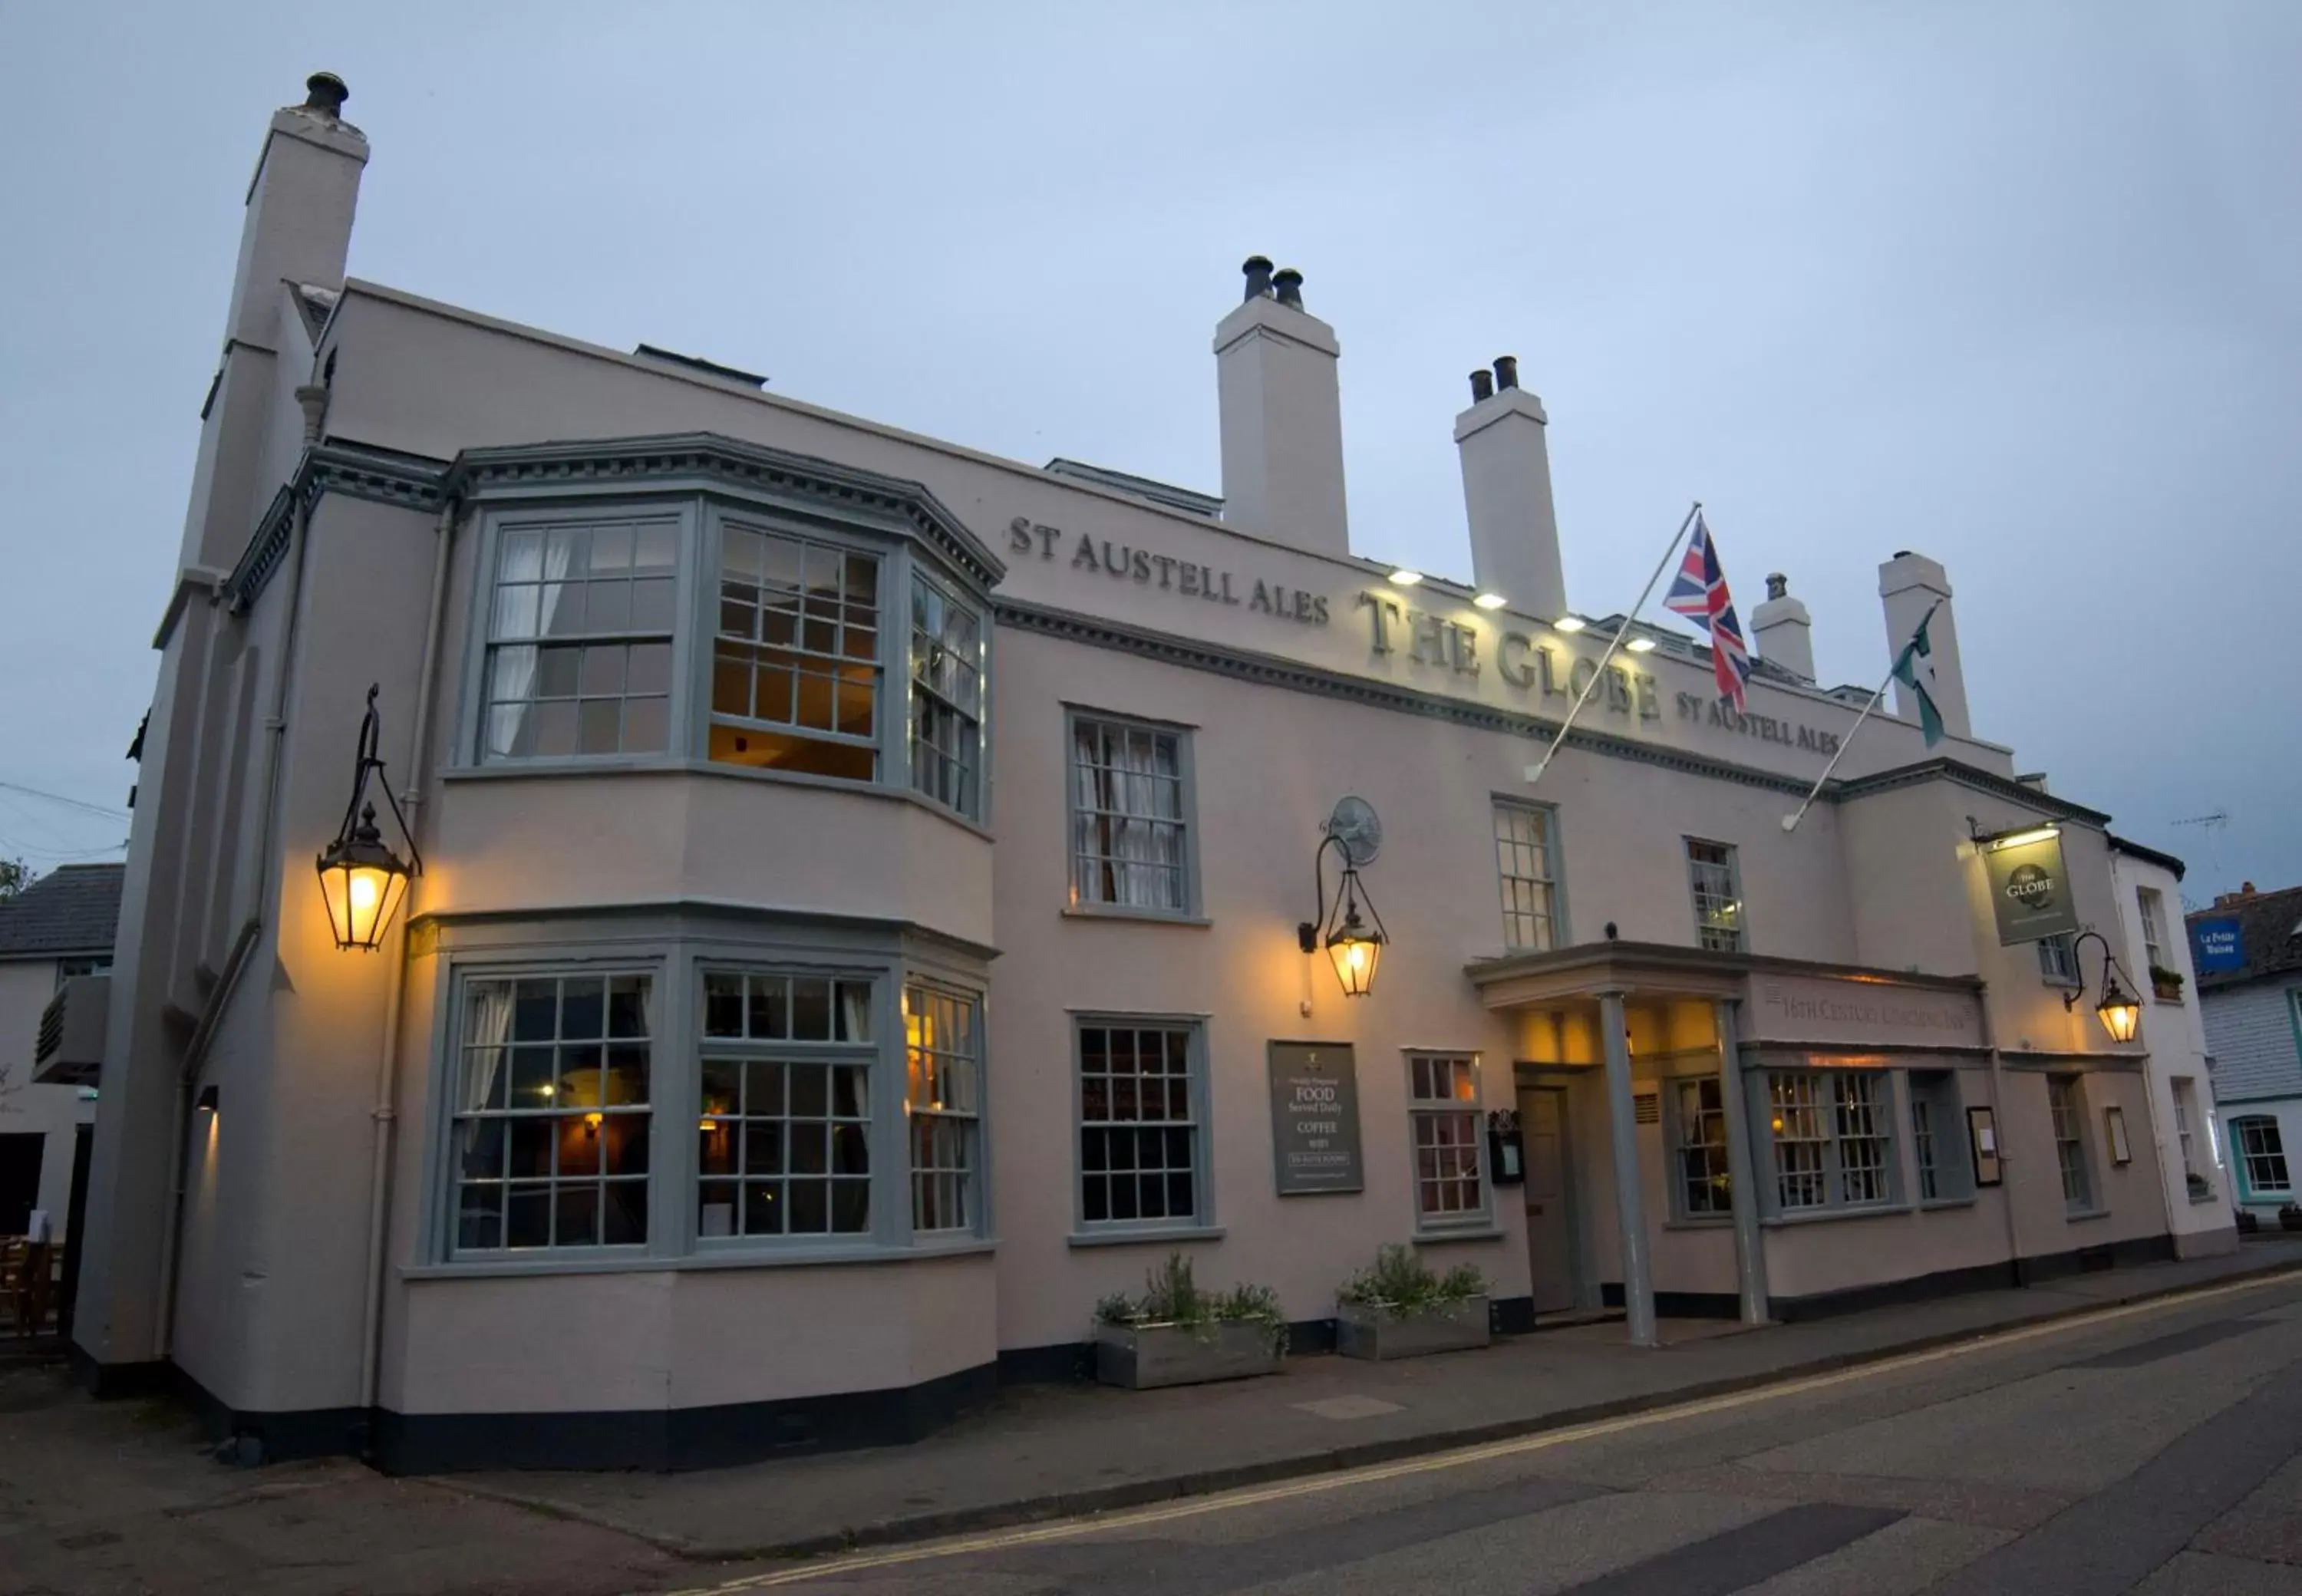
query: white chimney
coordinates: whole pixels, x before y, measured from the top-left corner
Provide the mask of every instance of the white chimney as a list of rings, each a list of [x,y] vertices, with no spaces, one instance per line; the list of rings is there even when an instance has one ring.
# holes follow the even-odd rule
[[[1300,273],[1290,269],[1273,273],[1268,259],[1257,256],[1246,262],[1246,298],[1217,327],[1213,347],[1217,357],[1224,520],[1240,529],[1326,554],[1348,556],[1338,374],[1339,345],[1332,328],[1302,309]]]
[[[1971,735],[1970,718],[1963,678],[1950,589],[1945,569],[1933,559],[1906,550],[1879,567],[1879,586],[1891,657],[1897,658],[1922,622],[1926,621],[1936,683],[1934,702],[1947,734],[1963,738]],[[1896,714],[1911,720],[1919,719],[1919,708],[1911,691],[1896,681]]]
[[[1766,576],[1767,598],[1752,614],[1752,630],[1761,658],[1791,672],[1811,685],[1815,679],[1810,612],[1802,601],[1788,595],[1786,575],[1774,572]]]
[[[274,112],[246,199],[246,214],[228,326],[230,335],[269,350],[274,344],[273,319],[282,281],[340,289],[343,281],[360,179],[369,151],[361,130],[340,119],[348,90],[335,75],[321,71],[309,78],[306,102]]]
[[[1453,435],[1458,446],[1475,582],[1482,592],[1500,594],[1516,611],[1554,620],[1567,611],[1547,450],[1547,416],[1538,397],[1518,387],[1516,359],[1502,356],[1492,370],[1472,373],[1473,406],[1457,416]]]

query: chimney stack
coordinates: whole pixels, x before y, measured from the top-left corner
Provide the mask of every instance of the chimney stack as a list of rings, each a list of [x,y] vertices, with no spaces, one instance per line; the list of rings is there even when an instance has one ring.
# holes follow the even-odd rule
[[[1766,577],[1767,598],[1752,613],[1752,631],[1762,658],[1795,674],[1802,680],[1811,684],[1815,680],[1810,613],[1802,601],[1788,595],[1786,575],[1772,572]]]
[[[1332,328],[1302,308],[1302,273],[1290,267],[1273,273],[1268,258],[1256,255],[1244,263],[1245,300],[1218,324],[1213,345],[1217,358],[1224,520],[1242,530],[1339,558],[1349,554],[1340,413],[1339,348]]]
[[[1879,567],[1879,584],[1890,657],[1896,658],[1931,610],[1928,631],[1936,682],[1935,705],[1947,734],[1962,738],[1971,736],[1971,722],[1962,673],[1950,586],[1943,567],[1925,556],[1904,550]],[[1919,718],[1919,707],[1912,692],[1897,680],[1895,687],[1896,714],[1913,722]]]
[[[1454,436],[1458,447],[1476,585],[1483,592],[1500,594],[1516,611],[1554,620],[1567,611],[1547,450],[1547,416],[1538,397],[1519,387],[1516,358],[1507,356],[1495,359],[1492,371],[1472,375],[1473,405],[1456,418]]]

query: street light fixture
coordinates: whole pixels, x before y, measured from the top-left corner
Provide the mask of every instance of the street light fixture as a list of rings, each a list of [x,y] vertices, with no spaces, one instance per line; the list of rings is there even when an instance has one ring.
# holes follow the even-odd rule
[[[337,947],[374,952],[381,944],[414,876],[421,872],[421,860],[399,805],[384,776],[384,762],[377,755],[380,722],[375,702],[379,689],[372,685],[359,735],[354,785],[340,832],[315,863]],[[408,853],[407,861],[382,840],[366,789],[372,774],[386,799]]]
[[[2116,1044],[2131,1043],[2138,1033],[2141,1011],[2139,1001],[2121,987],[2113,972],[2117,966],[2107,942],[2097,931],[2082,931],[2072,942],[2073,965],[2079,965],[2078,949],[2089,939],[2102,945],[2104,961],[2100,994],[2096,1011],[2105,1030]],[[2065,1011],[2073,1010],[2084,991],[2082,967],[2079,987],[2063,994]]]
[[[1315,854],[1315,877],[1318,891],[1319,920],[1298,923],[1298,944],[1306,954],[1325,948],[1347,998],[1365,996],[1370,993],[1388,936],[1377,910],[1358,878],[1357,863],[1373,857],[1374,844],[1354,845],[1367,833],[1341,831],[1332,827]],[[1323,874],[1324,855],[1332,846],[1342,856],[1343,869],[1332,901],[1328,898]]]

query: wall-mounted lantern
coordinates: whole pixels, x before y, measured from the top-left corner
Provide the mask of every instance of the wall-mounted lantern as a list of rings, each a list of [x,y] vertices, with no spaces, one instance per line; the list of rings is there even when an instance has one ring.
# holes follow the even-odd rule
[[[1377,911],[1358,878],[1357,868],[1375,858],[1381,837],[1381,825],[1371,805],[1356,797],[1346,797],[1337,804],[1314,860],[1319,920],[1298,923],[1298,944],[1306,954],[1325,948],[1347,997],[1365,996],[1370,992],[1388,936]],[[1324,885],[1324,856],[1331,847],[1342,856],[1343,869],[1332,900]]]
[[[373,951],[380,945],[414,876],[421,873],[421,860],[399,805],[384,776],[384,762],[376,755],[380,726],[375,702],[379,689],[372,685],[359,735],[354,785],[339,835],[317,859],[316,867],[337,946]],[[382,838],[366,790],[372,774],[391,809],[409,856],[405,861]]]
[[[2113,971],[2117,968],[2107,941],[2096,931],[2082,931],[2072,942],[2072,962],[2078,964],[2078,949],[2089,939],[2102,945],[2104,962],[2100,994],[2096,1011],[2105,1029],[2114,1043],[2131,1043],[2138,1032],[2141,1011],[2139,1002],[2121,987]],[[2064,993],[2063,1001],[2066,1011],[2073,1009],[2083,993],[2082,978],[2079,988]]]

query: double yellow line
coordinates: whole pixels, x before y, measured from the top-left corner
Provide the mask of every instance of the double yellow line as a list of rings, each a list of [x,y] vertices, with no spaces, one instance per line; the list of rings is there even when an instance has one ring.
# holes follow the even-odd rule
[[[1047,1543],[1268,1504],[1542,1451],[1585,1441],[1736,1409],[2005,1348],[2035,1339],[2078,1331],[2138,1315],[2294,1281],[2290,1272],[2082,1314],[1825,1374],[1797,1378],[1726,1395],[1406,1460],[1321,1474],[1281,1484],[1243,1489],[1163,1505],[825,1559],[674,1592],[668,1596],[713,1596],[790,1585],[869,1570]]]

